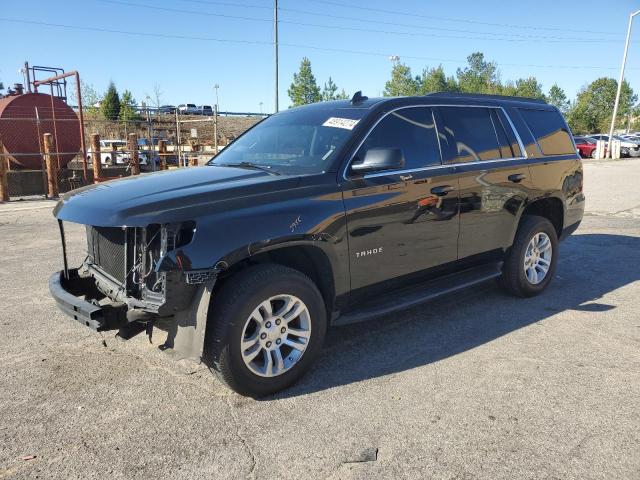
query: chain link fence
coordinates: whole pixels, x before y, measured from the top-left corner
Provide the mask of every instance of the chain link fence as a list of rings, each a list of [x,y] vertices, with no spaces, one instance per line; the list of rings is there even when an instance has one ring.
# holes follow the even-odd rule
[[[12,115],[0,115],[0,160],[4,160],[9,179],[9,191],[11,196],[33,195],[36,191],[46,195],[47,177],[47,166],[42,137],[49,132],[53,137],[53,146],[50,155],[61,193],[94,181],[92,138],[95,133],[99,135],[100,165],[99,181],[131,174],[130,165],[133,153],[127,141],[134,133],[138,141],[136,147],[141,172],[155,171],[160,168],[162,156],[169,168],[176,168],[203,165],[217,153],[237,137],[264,117],[256,114],[180,115],[174,111],[164,112],[160,109],[145,108],[131,111],[129,119],[124,115],[117,119],[105,119],[95,108],[85,108],[82,134],[85,138],[87,168],[85,173],[83,158],[80,123],[71,107],[22,107],[12,109]],[[166,153],[160,152],[160,140],[166,144]]]

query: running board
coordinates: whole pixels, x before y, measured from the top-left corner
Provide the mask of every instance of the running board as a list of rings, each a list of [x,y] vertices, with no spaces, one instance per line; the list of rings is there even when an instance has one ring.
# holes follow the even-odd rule
[[[343,313],[334,321],[333,325],[345,325],[360,322],[418,305],[434,299],[496,278],[501,275],[502,263],[485,265],[442,277],[437,278],[421,284],[397,291],[368,303],[362,308]]]

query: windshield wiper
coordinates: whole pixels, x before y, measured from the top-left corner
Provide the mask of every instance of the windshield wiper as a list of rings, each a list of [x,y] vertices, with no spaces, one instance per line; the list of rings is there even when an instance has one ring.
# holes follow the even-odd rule
[[[265,165],[261,165],[250,162],[244,161],[243,162],[233,163],[220,163],[216,165],[220,166],[223,166],[240,168],[244,168],[260,170],[275,175],[280,175],[281,173],[275,170],[271,166]]]

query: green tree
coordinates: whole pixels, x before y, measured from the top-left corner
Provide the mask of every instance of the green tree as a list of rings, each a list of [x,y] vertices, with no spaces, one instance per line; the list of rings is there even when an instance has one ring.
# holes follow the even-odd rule
[[[97,113],[100,105],[101,99],[94,86],[81,80],[80,87],[83,109],[85,113]],[[69,90],[69,102],[74,105],[78,105],[78,100],[75,87]]]
[[[132,93],[128,90],[124,90],[120,102],[119,118],[124,121],[140,119],[137,113],[135,108],[137,103]]]
[[[570,106],[570,102],[567,97],[563,89],[554,83],[550,89],[547,97],[548,103],[552,105],[557,107],[565,115]]]
[[[454,77],[447,77],[442,66],[441,65],[435,68],[424,69],[418,80],[418,93],[422,95],[435,92],[454,92],[458,90],[458,86]]]
[[[480,52],[475,52],[467,57],[468,66],[463,69],[458,68],[456,74],[458,85],[461,92],[470,93],[487,93],[492,94],[501,92],[501,87],[498,70],[495,62],[487,62],[484,57],[484,54]]]
[[[500,85],[499,94],[502,95],[513,96],[517,96],[518,92],[518,90],[514,82],[512,81],[508,81]]]
[[[532,76],[524,79],[520,79],[516,80],[515,85],[516,92],[515,96],[532,98],[539,99],[546,99],[542,89],[542,85],[537,81],[536,77]]]
[[[321,96],[323,101],[327,101],[336,100],[338,95],[337,96],[338,87],[333,81],[331,77],[329,77],[328,82],[325,82],[323,90]]]
[[[396,63],[393,67],[390,80],[386,82],[384,92],[383,91],[384,96],[410,96],[418,94],[418,82],[412,75],[410,66],[400,63]]]
[[[568,112],[567,117],[571,129],[577,133],[588,133],[608,131],[610,124],[617,88],[617,80],[610,78],[602,77],[592,82],[580,91],[574,104]],[[638,98],[634,93],[628,82],[623,82],[616,128],[624,127],[627,117],[631,113]]]
[[[310,60],[306,57],[304,57],[301,62],[299,72],[294,74],[294,78],[292,83],[288,90],[288,94],[292,102],[292,106],[298,106],[318,102],[322,100],[322,96],[312,71]]]
[[[101,102],[100,106],[100,110],[104,118],[111,120],[117,120],[120,114],[120,106],[121,108],[120,98],[114,83],[111,81],[105,94]]]
[[[336,99],[340,100],[349,99],[350,97],[344,88],[342,89],[341,89],[340,93],[337,94]]]

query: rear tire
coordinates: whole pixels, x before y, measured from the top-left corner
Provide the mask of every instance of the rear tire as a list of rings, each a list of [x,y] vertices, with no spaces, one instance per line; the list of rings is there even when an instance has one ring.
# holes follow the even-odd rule
[[[213,299],[212,308],[208,321],[209,326],[206,343],[213,368],[222,382],[238,393],[253,397],[258,397],[274,393],[293,384],[306,372],[321,349],[324,340],[327,324],[325,304],[317,287],[307,276],[296,270],[276,264],[264,264],[251,267],[240,272],[226,281]]]
[[[522,218],[512,246],[507,254],[503,267],[503,272],[499,282],[507,292],[520,297],[530,297],[540,294],[549,284],[555,274],[558,255],[558,242],[556,230],[549,220],[543,217],[534,215],[527,215]]]

